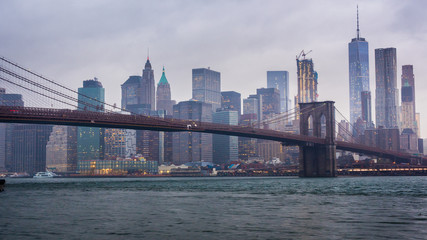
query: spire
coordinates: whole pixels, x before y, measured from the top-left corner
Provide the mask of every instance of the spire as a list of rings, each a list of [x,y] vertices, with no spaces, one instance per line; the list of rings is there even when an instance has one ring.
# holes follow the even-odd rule
[[[163,65],[163,70],[161,78],[158,84],[158,86],[161,85],[167,85],[168,83],[168,82],[165,75],[165,69]]]
[[[149,47],[147,50],[147,60],[145,65],[145,69],[151,69],[152,68],[151,65],[149,58]]]
[[[359,23],[359,19],[358,4],[357,6],[357,38],[359,41],[360,38],[360,34]]]

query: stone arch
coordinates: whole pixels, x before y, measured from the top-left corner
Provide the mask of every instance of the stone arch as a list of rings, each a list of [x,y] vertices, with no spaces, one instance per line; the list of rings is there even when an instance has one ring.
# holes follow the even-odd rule
[[[332,177],[336,176],[336,156],[335,133],[335,113],[334,102],[330,101],[324,102],[299,103],[300,113],[300,135],[311,136],[325,139],[324,143],[317,144],[309,142],[299,145],[300,153],[299,175],[305,177]],[[309,119],[312,119],[312,125]]]

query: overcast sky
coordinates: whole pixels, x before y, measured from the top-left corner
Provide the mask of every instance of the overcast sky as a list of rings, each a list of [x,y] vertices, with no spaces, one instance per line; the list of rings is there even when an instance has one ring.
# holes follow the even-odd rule
[[[131,75],[141,75],[147,56],[148,49],[156,81],[160,81],[162,66],[166,68],[166,76],[171,86],[172,96],[177,102],[191,99],[191,70],[195,68],[208,67],[221,73],[221,91],[233,90],[241,93],[243,99],[256,92],[257,88],[266,87],[266,70],[288,70],[290,78],[290,94],[293,101],[297,88],[296,57],[301,50],[312,51],[307,57],[313,59],[315,70],[319,73],[318,85],[319,101],[332,100],[336,102],[336,107],[349,118],[348,42],[356,36],[356,4],[359,9],[361,35],[369,42],[370,60],[370,85],[374,111],[375,105],[375,87],[374,48],[397,47],[398,85],[400,96],[401,65],[414,64],[417,112],[421,112],[421,129],[423,137],[427,137],[427,111],[423,105],[427,100],[427,16],[426,12],[427,2],[422,0],[346,1],[341,0],[255,1],[153,1],[61,0],[0,0],[0,55],[5,57],[74,89],[82,86],[82,81],[96,76],[106,89],[106,102],[120,104],[121,95],[120,86]]]

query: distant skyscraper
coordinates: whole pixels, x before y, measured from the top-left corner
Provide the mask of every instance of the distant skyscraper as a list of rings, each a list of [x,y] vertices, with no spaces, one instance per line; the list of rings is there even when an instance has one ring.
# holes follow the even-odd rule
[[[205,102],[206,103],[211,104],[213,113],[217,109],[221,107],[221,86],[220,73],[212,70],[204,68],[197,69],[192,69],[192,98],[197,101]]]
[[[289,75],[288,71],[267,71],[267,87],[270,88],[275,88],[279,90],[280,98],[280,112],[286,112],[290,109],[288,108],[289,96]]]
[[[85,160],[89,160],[104,159],[104,135],[105,129],[100,128],[84,127],[78,127],[77,144],[77,157],[78,161]],[[100,82],[96,78],[93,80],[89,80],[83,81],[83,87],[78,89],[78,98],[79,102],[78,106],[79,110],[94,111],[103,112],[104,107],[105,106],[97,101],[104,102],[105,100],[105,90]],[[87,106],[83,103],[88,103],[93,106]]]
[[[364,91],[370,91],[369,86],[369,48],[368,43],[365,39],[360,37],[358,10],[357,13],[357,36],[348,44],[349,58],[349,85],[350,93],[349,91],[350,111],[350,121],[352,124],[356,122],[358,118],[362,118],[362,106],[361,93]]]
[[[280,94],[278,89],[276,88],[259,88],[261,89],[257,89],[257,95],[259,99],[262,99],[262,119],[264,119],[268,117],[270,117],[274,114],[276,114],[280,113]]]
[[[162,75],[159,82],[157,86],[157,93],[156,97],[157,103],[157,110],[165,110],[167,115],[172,115],[173,113],[173,106],[176,102],[171,100],[171,93],[170,84],[169,84],[165,75],[165,70],[163,66],[163,70]]]
[[[298,88],[298,92],[296,105],[299,103],[316,102],[318,94],[317,93],[318,76],[316,70],[315,72],[312,59],[305,59],[305,58],[301,60],[299,59],[296,60],[297,62]]]
[[[262,95],[250,95],[249,97],[243,100],[243,113],[244,115],[249,114],[255,114],[255,119],[259,122],[261,121],[263,117],[262,110]]]
[[[382,126],[386,128],[391,128],[398,127],[399,122],[398,111],[398,100],[397,79],[396,56],[396,48],[386,48],[384,49],[375,49],[376,84],[376,123],[377,127]]]
[[[227,164],[233,161],[238,161],[238,136],[229,136],[223,135],[213,134],[213,162],[217,164]],[[213,113],[213,122],[215,123],[231,125],[238,125],[238,115],[237,111],[230,111],[224,110],[226,111],[221,111]]]
[[[46,168],[56,172],[75,172],[77,167],[77,127],[73,126],[53,126],[53,128],[46,146]]]
[[[187,162],[195,162],[202,161],[212,162],[212,135],[207,133],[187,132],[177,132],[173,134],[173,163],[180,164]],[[212,108],[211,104],[195,101],[184,101],[186,102],[181,102],[173,106],[174,111],[173,118],[180,119],[185,119],[206,122],[212,122]]]
[[[151,110],[155,110],[155,87],[154,72],[152,69],[151,64],[148,57],[147,56],[147,61],[143,70],[142,80],[141,84],[142,94],[142,104],[149,104]]]
[[[130,76],[121,86],[122,92],[122,96],[121,107],[124,109],[128,110],[133,113],[140,114],[144,113],[147,109],[151,109],[151,106],[146,104],[142,104],[143,100],[142,94],[143,96],[142,83],[142,77],[140,76]]]
[[[233,91],[225,91],[221,92],[222,97],[221,108],[225,110],[228,110],[237,111],[239,116],[241,115],[241,94],[237,92]]]
[[[401,112],[402,116],[401,119],[402,125],[402,129],[412,129],[415,134],[418,128],[416,119],[415,98],[415,89],[413,69],[413,65],[402,65],[401,88],[402,86],[401,93],[401,97],[402,101]]]

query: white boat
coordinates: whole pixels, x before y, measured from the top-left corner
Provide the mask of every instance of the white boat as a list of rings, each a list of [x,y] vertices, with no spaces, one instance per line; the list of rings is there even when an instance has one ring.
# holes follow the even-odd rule
[[[38,172],[32,177],[35,178],[51,178],[59,176],[59,175],[56,174],[52,172],[48,171],[46,172]]]

